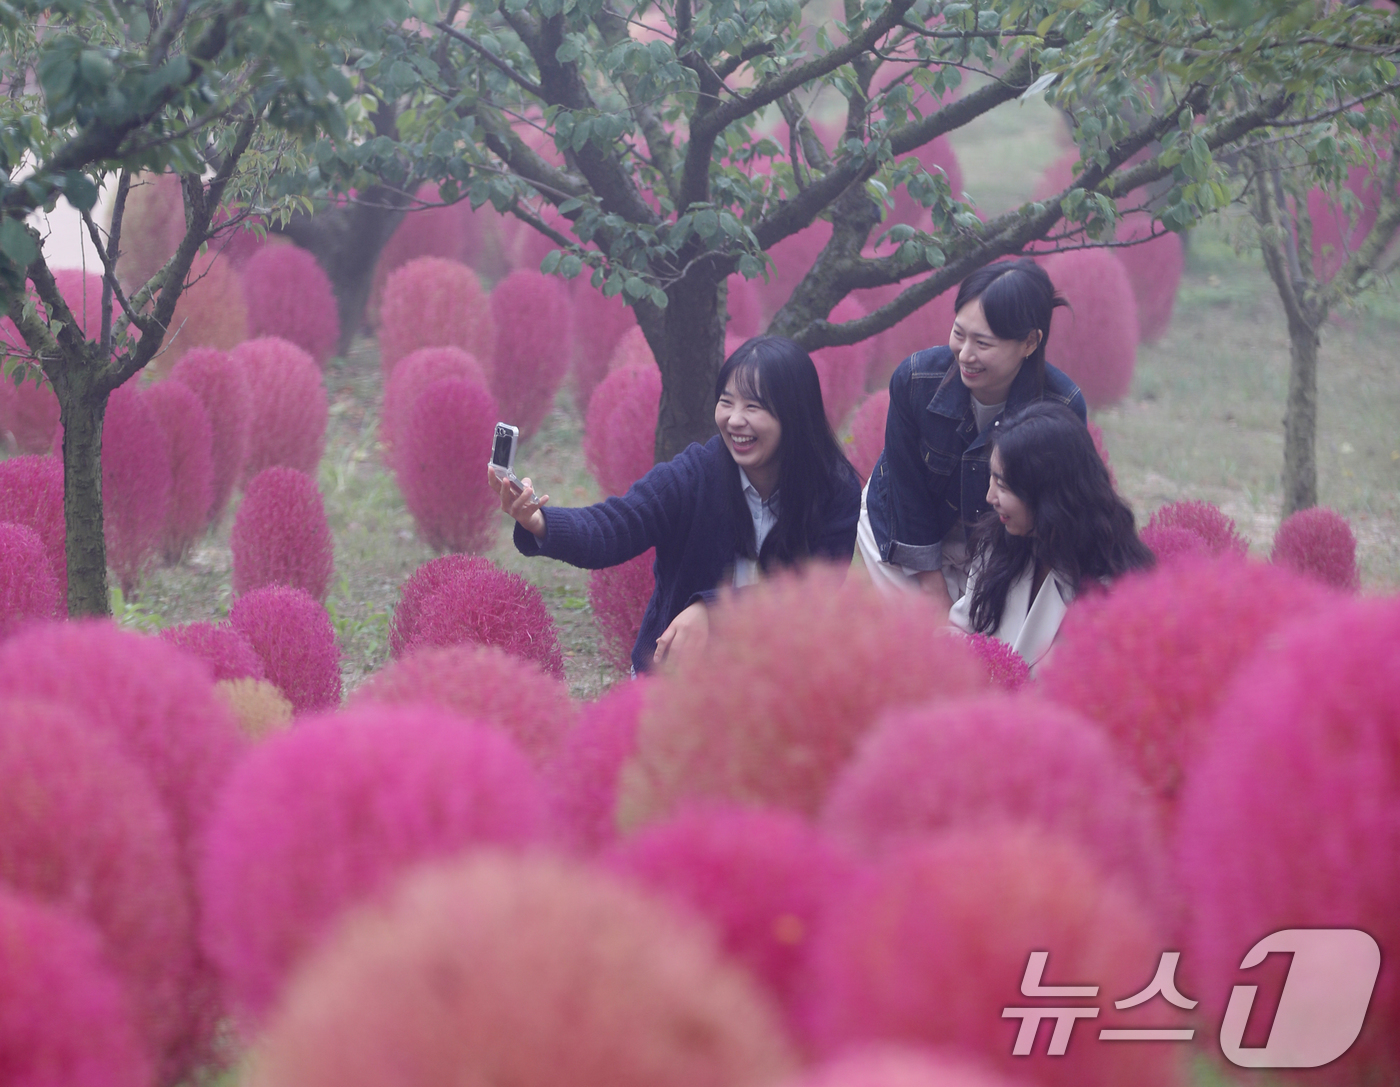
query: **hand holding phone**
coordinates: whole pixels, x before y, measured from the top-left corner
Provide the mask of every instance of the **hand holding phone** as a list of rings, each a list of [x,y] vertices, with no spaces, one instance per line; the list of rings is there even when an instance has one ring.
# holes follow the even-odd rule
[[[513,473],[513,461],[518,442],[519,431],[517,427],[499,422],[495,429],[491,458],[488,467],[489,476],[495,481],[493,485],[502,498],[502,509],[538,538],[542,537],[545,530],[544,518],[539,508],[548,500],[548,496],[536,496],[528,481],[522,481]]]

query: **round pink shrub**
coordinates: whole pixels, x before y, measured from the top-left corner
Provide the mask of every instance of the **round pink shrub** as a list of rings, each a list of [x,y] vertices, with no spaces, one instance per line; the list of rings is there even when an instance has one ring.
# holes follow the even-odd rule
[[[817,349],[810,354],[819,375],[826,417],[833,430],[838,428],[861,397],[872,356],[872,341],[865,340],[855,344]],[[836,305],[827,318],[833,324],[848,322],[865,316],[867,310],[849,295]]]
[[[212,251],[195,259],[172,317],[160,352],[149,366],[152,375],[160,377],[168,374],[172,366],[187,352],[200,346],[229,352],[248,338],[248,315],[239,274],[232,264]]]
[[[801,817],[789,812],[731,806],[704,806],[684,811],[665,823],[654,825],[612,847],[602,860],[609,869],[633,879],[684,908],[692,909],[715,925],[724,951],[751,971],[787,1009],[795,1009],[810,938],[830,902],[854,874],[857,865]]]
[[[1047,274],[1072,308],[1057,309],[1052,319],[1049,347],[1050,360],[1077,383],[1091,408],[1107,406],[1120,401],[1128,392],[1134,372],[1139,331],[1136,303],[1126,270],[1113,253],[1100,249],[1088,249],[1050,255],[1042,261]]]
[[[502,418],[488,389],[466,378],[448,377],[431,382],[416,397],[403,432],[396,441],[394,465],[400,489],[423,541],[435,550],[480,551],[489,548],[500,528],[500,500],[486,480],[485,467],[490,458],[495,424]]]
[[[61,415],[57,397],[46,378],[36,386],[32,368],[21,386],[15,386],[10,378],[0,381],[0,440],[12,440],[15,448],[20,454],[46,454],[52,450]],[[28,350],[9,318],[0,317],[0,349],[8,345],[10,354],[27,354]]]
[[[556,755],[546,769],[545,778],[556,826],[567,842],[582,852],[593,852],[614,841],[617,835],[615,813],[619,772],[635,751],[638,721],[645,695],[653,681],[646,676],[616,684],[598,699],[582,706],[574,723],[564,737]]]
[[[609,359],[608,366],[609,371],[631,366],[658,367],[654,354],[640,327],[635,326],[624,333],[619,339]]]
[[[334,567],[332,537],[320,492],[313,478],[293,468],[277,466],[263,470],[248,483],[229,538],[232,555],[232,588],[235,595],[276,583],[302,589],[319,601],[324,602]]]
[[[45,701],[4,698],[0,715],[0,885],[70,912],[91,924],[104,941],[104,958],[126,985],[133,1022],[147,1053],[164,1061],[187,1025],[185,1001],[195,948],[190,890],[183,875],[169,816],[145,772],[118,750],[118,743],[74,709]]]
[[[1361,1034],[1354,1047],[1322,1074],[1333,1083],[1384,1082],[1400,1069],[1400,971],[1391,953],[1400,943],[1400,869],[1400,764],[1395,755],[1400,702],[1400,607],[1394,597],[1350,601],[1289,628],[1240,675],[1217,709],[1213,739],[1189,771],[1178,820],[1179,874],[1194,911],[1183,962],[1193,962],[1191,995],[1200,997],[1207,1022],[1218,1023],[1233,985],[1250,977],[1239,972],[1241,960],[1258,939],[1287,928],[1361,928],[1382,947],[1381,969]]]
[[[662,385],[661,374],[654,364],[625,366],[612,370],[595,388],[586,415],[583,440],[585,460],[606,495],[622,495],[638,479],[653,467]]]
[[[66,602],[61,597],[42,540],[35,531],[27,526],[10,522],[0,522],[0,641],[31,622],[62,618],[66,611]]]
[[[982,670],[965,645],[943,633],[937,617],[915,595],[883,596],[866,579],[846,578],[844,570],[815,564],[801,575],[783,575],[724,598],[710,611],[710,636],[706,649],[658,680],[643,711],[635,756],[624,774],[618,812],[624,828],[657,820],[693,799],[767,804],[811,814],[819,810],[831,783],[864,734],[886,708],[973,693],[986,686]]]
[[[929,707],[891,712],[869,733],[832,788],[822,815],[822,825],[835,837],[863,854],[883,855],[933,833],[1011,822],[1029,823],[1078,843],[1106,874],[1126,879],[1145,904],[1159,904],[1166,888],[1163,846],[1150,796],[1098,726],[1078,714],[1029,695],[1014,697],[999,693]]]
[[[1116,477],[1111,464],[1103,431],[1097,424],[1090,420],[1086,424],[1093,441],[1095,449],[1108,472],[1111,486],[1116,489]]]
[[[1179,233],[1168,232],[1150,241],[1117,249],[1113,252],[1125,268],[1137,305],[1141,342],[1152,343],[1161,338],[1169,328],[1175,301],[1185,264],[1184,248]],[[1123,241],[1150,237],[1153,229],[1151,218],[1141,214],[1127,216],[1118,233]]]
[[[768,281],[754,280],[755,286],[760,295],[764,311],[771,317],[787,302],[796,287],[809,271],[832,236],[832,224],[823,220],[817,220],[804,229],[777,242],[765,252],[771,263]]]
[[[213,496],[213,435],[208,414],[196,393],[184,383],[168,380],[151,385],[144,393],[165,438],[171,467],[171,494],[164,527],[162,550],[166,561],[173,564],[181,561],[208,526]]]
[[[63,910],[46,906],[0,885],[0,975],[6,982],[0,989],[0,1063],[8,1087],[147,1087],[152,1081],[151,1061],[134,1028],[126,992],[108,967],[97,934],[87,924]]]
[[[392,466],[396,437],[407,429],[412,410],[419,394],[435,381],[445,378],[462,378],[483,387],[487,385],[485,373],[476,358],[460,348],[447,346],[418,349],[401,359],[385,383],[379,431],[379,439],[385,451],[386,462]]]
[[[584,283],[575,288],[573,312],[573,361],[572,380],[576,410],[586,409],[596,386],[608,372],[611,358],[623,336],[637,326],[635,314],[620,296],[606,297]]]
[[[573,722],[574,707],[565,684],[531,662],[491,646],[459,645],[440,648],[424,648],[387,665],[357,688],[350,707],[369,711],[377,706],[428,705],[495,726],[506,732],[537,765],[545,764],[554,753]]]
[[[968,636],[968,644],[985,668],[992,686],[1003,691],[1013,692],[1022,688],[1030,681],[1029,667],[1021,656],[1007,643],[991,635],[975,633]]]
[[[64,301],[68,306],[79,328],[87,339],[95,340],[100,337],[102,321],[102,303],[103,281],[102,276],[96,273],[70,268],[53,271],[55,282]],[[114,298],[112,303],[114,328],[123,324],[120,305]]]
[[[279,688],[298,714],[335,708],[341,699],[340,652],[330,618],[323,607],[304,589],[282,585],[269,585],[242,594],[229,612],[229,622],[248,642],[264,663],[267,680]]]
[[[872,363],[867,373],[867,389],[886,390],[890,379],[899,362],[915,352],[947,343],[955,315],[952,311],[957,291],[948,289],[872,340]],[[899,289],[887,289],[852,292],[853,296],[871,311],[891,300]]]
[[[266,468],[280,465],[315,475],[323,452],[329,408],[320,370],[311,356],[292,343],[275,337],[264,337],[239,344],[230,354],[246,376],[251,394],[251,408],[248,449],[239,478],[243,485]]]
[[[104,533],[108,562],[125,593],[131,590],[162,546],[171,496],[172,474],[169,449],[157,413],[135,381],[129,381],[110,395],[102,431],[102,478]]]
[[[1248,551],[1248,542],[1239,532],[1234,522],[1216,506],[1208,502],[1195,500],[1184,500],[1162,506],[1150,516],[1147,528],[1172,527],[1185,528],[1197,534],[1206,544],[1211,554],[1218,556],[1229,555],[1245,556]]]
[[[221,517],[241,474],[249,449],[253,414],[252,390],[243,367],[227,353],[213,348],[197,348],[185,353],[171,371],[170,378],[188,386],[199,398],[207,414],[211,430],[211,499],[207,522],[216,524]]]
[[[607,659],[618,669],[628,671],[631,667],[631,653],[639,634],[646,607],[654,591],[655,585],[654,567],[655,549],[651,548],[634,558],[616,566],[590,571],[588,599],[601,639],[601,646]]]
[[[461,576],[467,576],[470,571],[489,565],[489,560],[481,557],[454,554],[443,556],[420,565],[400,587],[400,597],[391,620],[389,638],[391,655],[396,659],[404,655],[415,641],[418,618],[426,601],[442,586]]]
[[[266,667],[247,639],[228,623],[192,622],[163,629],[158,636],[163,640],[209,665],[214,681],[248,678],[258,680],[266,679]]]
[[[412,206],[404,215],[398,226],[380,251],[365,315],[371,327],[377,326],[384,288],[390,274],[411,260],[428,256],[463,261],[476,268],[478,262],[469,258],[485,254],[467,253],[469,241],[477,240],[479,250],[482,238],[469,239],[468,228],[479,220],[488,221],[486,208],[474,215],[467,200],[451,206]],[[426,184],[418,188],[415,198],[421,204],[441,204],[441,197],[436,185]]]
[[[249,1025],[265,1017],[289,973],[344,910],[380,892],[410,866],[484,844],[525,845],[539,840],[547,828],[547,807],[541,785],[523,754],[501,733],[434,708],[366,706],[357,711],[305,719],[253,749],[229,779],[208,832],[201,878],[204,946],[223,974],[231,1000]]]
[[[306,351],[322,369],[336,347],[339,336],[339,319],[337,302],[329,279],[312,253],[295,245],[263,246],[248,259],[242,270],[241,283],[248,311],[248,333],[250,337],[273,336],[293,343]]]
[[[1270,561],[1300,573],[1314,577],[1333,587],[1354,592],[1361,586],[1356,560],[1356,539],[1347,520],[1332,510],[1320,506],[1295,512],[1283,520],[1275,535]]]
[[[394,270],[386,282],[380,314],[379,336],[381,364],[386,377],[403,357],[422,347],[456,346],[481,359],[494,358],[496,331],[489,301],[475,272],[464,264],[436,257],[419,257]]]
[[[727,295],[726,300],[728,320],[726,336],[734,336],[743,340],[758,335],[763,324],[762,300],[755,283],[738,274],[732,274],[726,280]]]
[[[887,1043],[876,1043],[852,1047],[830,1062],[818,1066],[785,1087],[1018,1087],[1026,1082],[1019,1078],[1008,1078],[960,1053]]]
[[[1163,946],[1140,906],[1113,881],[1106,880],[1073,843],[1026,827],[1004,826],[950,833],[888,855],[834,903],[814,940],[810,978],[810,1030],[819,1053],[832,1054],[857,1043],[879,1041],[955,1047],[991,1063],[999,1071],[1053,1087],[1114,1087],[1127,1083],[1169,1087],[1186,1082],[1171,1043],[1095,1044],[1091,1030],[1165,1025],[1159,1004],[1118,1012],[1110,1001],[1137,993],[1151,977]],[[1020,1022],[1003,1019],[1002,1008],[1032,1005],[1018,990],[1031,951],[1049,950],[1045,983],[1093,983],[1108,997],[1098,1018],[1080,1026],[1065,1055],[1047,1056],[1044,1026],[1032,1056],[1015,1057],[1010,1053]]]
[[[886,426],[890,396],[887,388],[869,395],[858,407],[852,420],[845,450],[848,457],[863,481],[867,481],[884,447]]]
[[[1172,525],[1147,525],[1139,534],[1141,540],[1154,554],[1159,564],[1181,555],[1195,555],[1206,556],[1212,554],[1210,546],[1200,534],[1188,528]]]
[[[24,455],[0,461],[0,521],[22,524],[34,530],[41,540],[58,588],[59,597],[65,610],[67,597],[67,571],[65,545],[64,496],[64,469],[60,459],[53,456]]]
[[[500,569],[486,559],[471,563],[455,564],[434,572],[435,587],[419,599],[409,635],[402,640],[402,653],[410,653],[422,648],[474,644],[493,646],[532,662],[559,680],[565,675],[557,630],[538,589],[518,575]]]
[[[1062,624],[1056,652],[1038,676],[1042,694],[1099,722],[1168,812],[1174,809],[1183,770],[1208,737],[1211,717],[1238,669],[1284,622],[1322,610],[1336,599],[1334,593],[1301,576],[1272,565],[1238,559],[1182,556],[1154,571],[1120,580],[1110,592],[1079,601]]]
[[[749,976],[721,956],[706,928],[601,872],[546,855],[507,856],[479,853],[409,876],[386,902],[369,906],[341,926],[297,975],[251,1062],[248,1087],[370,1087],[384,1082],[379,1069],[392,1068],[418,1087],[495,1082],[524,1087],[557,1086],[563,1068],[574,1087],[766,1087],[795,1071],[796,1061],[774,1009]]]
[[[564,283],[556,277],[528,268],[511,272],[492,289],[490,296],[491,313],[496,329],[496,344],[491,359],[490,387],[506,419],[520,428],[522,439],[534,435],[553,406],[555,396],[568,371],[572,353],[571,325],[572,305]]]

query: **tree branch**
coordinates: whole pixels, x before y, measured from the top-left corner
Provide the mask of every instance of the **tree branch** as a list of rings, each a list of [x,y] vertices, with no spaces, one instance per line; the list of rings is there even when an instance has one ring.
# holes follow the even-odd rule
[[[541,86],[518,72],[503,59],[499,57],[471,36],[457,29],[444,21],[438,21],[433,25],[442,32],[468,46],[522,88],[533,95],[543,98],[544,92]]]

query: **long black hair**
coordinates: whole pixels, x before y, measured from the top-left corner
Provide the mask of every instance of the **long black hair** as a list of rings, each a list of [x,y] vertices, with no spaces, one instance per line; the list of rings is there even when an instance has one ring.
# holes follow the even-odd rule
[[[858,482],[858,476],[841,449],[826,418],[817,371],[808,353],[792,340],[778,336],[756,336],[742,343],[721,366],[716,383],[716,401],[722,396],[731,379],[739,394],[758,403],[780,423],[777,522],[766,538],[761,553],[756,554],[754,526],[742,491],[737,464],[731,462],[731,505],[737,525],[738,553],[758,560],[765,572],[771,564],[790,565],[810,556],[823,522],[822,512],[840,480]]]
[[[970,535],[974,556],[982,561],[972,597],[971,621],[974,632],[991,633],[998,628],[1010,586],[1032,563],[1054,571],[1078,588],[1084,579],[1113,578],[1131,570],[1151,568],[1155,562],[1153,554],[1138,538],[1131,509],[1113,490],[1108,472],[1085,425],[1067,406],[1043,400],[1029,405],[997,426],[992,449],[999,455],[1005,487],[1024,503],[1033,520],[1030,534],[1019,536],[1008,534],[995,511],[983,515]]]
[[[1040,333],[1038,344],[1024,362],[1022,367],[1030,367],[1034,376],[1034,389],[1037,396],[1043,391],[1047,348],[1054,308],[1069,305],[1056,291],[1047,273],[1029,257],[1011,261],[1003,261],[985,265],[963,280],[956,295],[954,312],[958,313],[971,302],[980,300],[988,326],[998,339],[1024,341],[1034,330]],[[957,368],[950,368],[949,378],[955,378]]]

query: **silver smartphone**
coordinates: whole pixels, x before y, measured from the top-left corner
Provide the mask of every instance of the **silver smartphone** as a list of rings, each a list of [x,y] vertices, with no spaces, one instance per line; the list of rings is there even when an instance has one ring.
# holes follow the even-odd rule
[[[518,492],[523,492],[523,485],[513,472],[513,463],[518,443],[519,435],[518,427],[498,421],[495,428],[490,463],[491,469],[498,478],[509,481]]]

